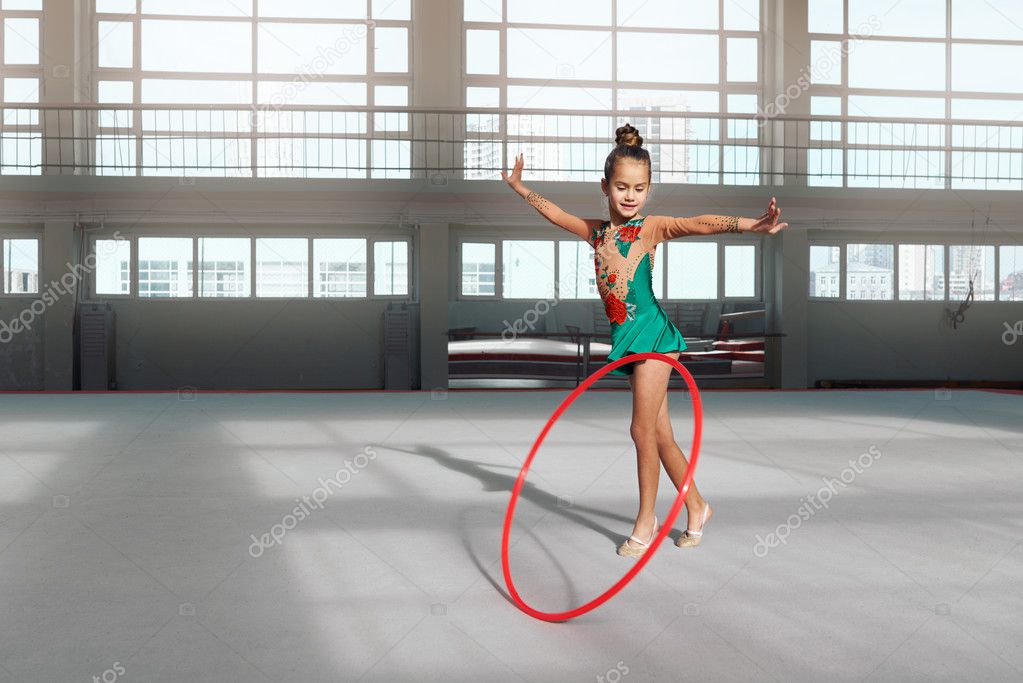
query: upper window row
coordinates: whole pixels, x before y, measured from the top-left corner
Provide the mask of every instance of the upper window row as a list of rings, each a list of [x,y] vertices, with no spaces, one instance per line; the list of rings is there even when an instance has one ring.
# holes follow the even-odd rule
[[[914,0],[910,2],[894,2],[888,0],[809,0],[808,26],[811,33],[839,34],[859,34],[867,30],[874,35],[923,38],[945,38],[947,34],[947,16],[950,12],[951,38],[990,40],[1023,40],[1023,4],[1015,0]],[[848,25],[843,19],[848,10]]]

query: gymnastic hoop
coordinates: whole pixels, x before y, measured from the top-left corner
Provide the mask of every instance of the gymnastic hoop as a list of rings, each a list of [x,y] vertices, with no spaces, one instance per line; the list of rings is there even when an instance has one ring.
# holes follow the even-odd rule
[[[583,614],[601,605],[626,586],[650,559],[670,530],[682,507],[697,465],[702,429],[702,408],[699,392],[693,377],[679,361],[659,352],[643,352],[628,355],[607,364],[584,380],[560,405],[552,415],[535,441],[520,471],[511,495],[504,522],[501,555],[504,578],[511,597],[519,608],[535,618],[547,621],[566,621]],[[681,487],[674,503],[655,538],[633,567],[620,579],[603,593],[589,602],[570,610],[559,612],[544,612],[531,607],[520,596],[514,585],[509,566],[509,540],[514,511],[530,465],[544,439],[561,414],[584,392],[601,377],[617,367],[643,359],[656,359],[669,363],[677,369],[685,381],[692,395],[694,422],[693,439],[689,461]]]

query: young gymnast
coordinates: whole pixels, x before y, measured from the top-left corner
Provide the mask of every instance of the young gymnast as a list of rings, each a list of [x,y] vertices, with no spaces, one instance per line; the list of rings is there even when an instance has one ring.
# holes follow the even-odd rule
[[[504,180],[551,222],[593,245],[598,289],[610,322],[612,345],[607,362],[638,352],[659,352],[675,359],[687,348],[682,335],[653,297],[652,274],[656,246],[663,241],[689,235],[728,232],[758,232],[774,234],[788,225],[777,222],[781,212],[773,196],[766,212],[759,219],[705,214],[692,217],[640,216],[651,185],[651,162],[637,129],[627,123],[616,131],[615,146],[606,159],[601,187],[608,200],[610,221],[572,216],[522,184],[523,156],[519,153],[512,174],[501,173]],[[668,411],[667,386],[673,367],[667,363],[640,361],[612,370],[610,374],[627,375],[633,397],[631,435],[637,450],[639,490],[639,510],[632,534],[618,549],[619,556],[641,557],[659,529],[654,510],[661,462],[678,491],[689,463],[674,439]],[[686,497],[687,528],[675,543],[681,548],[699,545],[703,528],[714,512],[692,481]]]

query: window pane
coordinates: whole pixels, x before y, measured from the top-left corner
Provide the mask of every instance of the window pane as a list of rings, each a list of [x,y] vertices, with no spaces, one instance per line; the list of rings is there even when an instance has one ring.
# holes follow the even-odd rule
[[[812,33],[832,33],[839,34],[843,33],[844,0],[809,0],[808,7],[808,30]]]
[[[4,266],[3,281],[3,292],[9,294],[39,293],[39,266],[38,257],[39,239],[31,239],[9,239],[3,240],[3,262]]]
[[[489,30],[466,30],[466,53],[467,63],[466,72],[470,74],[500,74],[500,32]]]
[[[720,111],[719,95],[717,91],[700,90],[620,89],[618,93],[619,108],[623,109],[651,107],[663,111],[694,112],[716,112]],[[671,132],[671,119],[660,119],[662,136]],[[686,135],[685,123],[672,137],[683,138],[691,137],[695,130]]]
[[[250,282],[251,242],[249,238],[199,238],[200,288],[200,297],[249,297],[251,291]]]
[[[660,33],[619,32],[618,37],[618,74],[643,74],[642,79],[649,82],[678,83],[719,83],[719,39],[717,35],[692,35]],[[595,37],[590,40],[595,45],[604,39]],[[609,74],[595,78],[610,78]],[[593,57],[588,61],[597,61]],[[608,57],[611,51],[606,50]]]
[[[855,49],[849,52],[849,88],[864,88],[924,90],[945,90],[945,44],[871,40],[859,40]],[[956,61],[953,57],[953,70]]]
[[[466,106],[471,108],[482,107],[498,107],[500,102],[500,89],[491,87],[467,87],[466,92]]]
[[[546,0],[507,0],[508,22],[516,23],[567,24],[608,26],[611,22],[611,0],[560,0],[553,2]],[[619,0],[620,7],[626,0]],[[500,8],[500,2],[495,2],[496,6]]]
[[[353,30],[340,30],[337,24],[278,23],[261,22],[259,26],[259,71],[263,73],[304,74],[311,72],[323,75],[366,74],[366,47],[367,33]],[[346,48],[341,49],[342,41]]]
[[[4,22],[4,62],[9,65],[22,64],[39,64],[39,19],[33,18],[6,18]]]
[[[193,293],[193,238],[155,238],[139,237],[139,297],[152,298],[191,297]]]
[[[552,297],[554,293],[554,242],[535,240],[507,240],[502,242],[502,278],[504,298],[531,298],[538,299]]]
[[[308,284],[308,240],[303,238],[257,238],[256,243],[257,264],[256,271],[256,289],[258,297],[307,297],[309,289]]]
[[[302,18],[329,19],[360,19],[365,17],[366,9],[366,0],[259,0],[259,15],[265,17]]]
[[[39,78],[4,78],[2,83],[3,89],[3,96],[2,101],[12,103],[37,103],[39,99]],[[12,125],[39,125],[39,111],[34,109],[4,109],[2,123]]]
[[[991,245],[968,246],[964,245],[952,245],[949,249],[949,298],[953,303],[963,301],[969,293],[970,280],[973,279],[974,300],[994,300],[994,282],[995,248]]]
[[[687,0],[683,3],[676,0],[617,0],[618,24],[624,27],[680,28],[715,30],[719,28],[718,0]]]
[[[372,15],[374,19],[395,20],[404,20],[406,21],[411,19],[411,0],[372,0]],[[359,0],[357,4],[364,8],[364,2]],[[332,4],[337,0],[329,0]]]
[[[611,88],[585,88],[559,87],[551,85],[521,86],[508,85],[507,90],[507,102],[509,108],[541,108],[574,109],[584,108],[589,109],[611,109]]]
[[[461,293],[467,295],[485,295],[492,296],[496,294],[496,245],[491,243],[474,243],[462,242],[461,283]]]
[[[823,298],[838,298],[840,293],[840,246],[810,245],[809,282],[809,296]]]
[[[717,298],[718,246],[717,242],[668,242],[667,254],[670,264],[668,271],[668,299],[708,299],[712,300]]]
[[[974,0],[952,0],[952,38],[964,38],[994,40],[1023,40],[1023,5],[1017,0],[985,0],[981,3]]]
[[[464,0],[463,13],[464,21],[495,22],[500,22],[503,18],[501,11],[501,4],[493,2],[495,0]]]
[[[727,43],[727,80],[737,82],[750,82],[754,83],[758,81],[758,40],[751,38],[728,38]]]
[[[921,245],[901,244],[899,248],[899,300],[944,300],[944,245]]]
[[[141,28],[142,56],[142,69],[156,71],[243,73],[252,70],[251,27],[250,23],[216,21],[156,20],[144,19]]]
[[[251,16],[252,1],[248,0],[142,0],[142,12],[148,14],[207,16],[245,17]]]
[[[315,297],[367,297],[367,240],[362,238],[329,238],[314,240],[315,283]]]
[[[759,14],[760,4],[759,0],[730,0],[724,4],[724,29],[730,30],[758,31],[760,27],[760,19]]]
[[[408,295],[409,263],[409,241],[374,242],[374,295]]]
[[[375,38],[375,62],[374,71],[379,72],[402,73],[408,72],[408,32],[406,28],[396,27],[377,27],[374,32]],[[358,52],[365,53],[365,47]]]
[[[133,22],[100,21],[98,25],[98,66],[105,68],[131,68],[133,64]]]
[[[756,247],[752,245],[725,245],[725,297],[756,297]]]
[[[889,300],[893,298],[893,244],[847,244],[847,298],[859,300]]]
[[[944,38],[946,34],[946,0],[900,0],[896,2],[889,0],[849,0],[849,33],[854,34],[863,34],[892,36]]]
[[[522,28],[506,32],[507,50],[507,76],[513,78],[577,79],[604,80],[611,78],[611,66],[610,33],[603,31],[578,31],[555,29]]]
[[[107,240],[99,238],[95,243],[96,265],[95,277],[96,281],[95,295],[111,295],[130,294],[131,241],[124,239]]]
[[[1000,279],[999,290],[999,300],[1008,301],[1023,301],[1023,246],[1000,246],[1000,252],[999,275]]]
[[[110,13],[133,14],[136,10],[136,0],[96,0],[96,13]]]
[[[594,263],[594,250],[589,244],[580,240],[564,240],[559,242],[559,269],[560,273],[559,296],[563,299],[600,299],[596,284],[596,271]]]
[[[836,85],[841,83],[842,54],[841,43],[836,41],[829,41],[811,40],[811,83],[816,84],[831,84]]]
[[[1018,69],[991,69],[992,64],[1018,64],[1023,58],[1023,45],[1014,45],[952,44],[952,89],[957,91],[1023,93],[1023,76]]]

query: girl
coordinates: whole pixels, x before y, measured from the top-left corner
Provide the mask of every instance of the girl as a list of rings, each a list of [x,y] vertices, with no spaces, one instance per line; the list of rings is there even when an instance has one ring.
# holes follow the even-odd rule
[[[519,153],[511,176],[502,171],[502,178],[551,222],[593,245],[598,289],[610,322],[612,342],[608,362],[636,352],[659,352],[675,359],[687,348],[681,333],[667,316],[652,294],[652,272],[656,246],[662,241],[693,234],[703,235],[721,232],[765,232],[773,235],[788,225],[777,222],[781,212],[773,196],[766,212],[757,219],[706,214],[692,217],[640,216],[651,185],[651,162],[637,129],[628,124],[616,129],[615,147],[606,158],[601,188],[607,198],[611,220],[583,219],[569,214],[522,184],[523,155]],[[637,450],[640,500],[638,513],[632,534],[618,549],[619,556],[641,557],[659,529],[654,511],[661,462],[677,490],[681,487],[688,461],[674,439],[667,405],[667,385],[673,367],[667,363],[639,361],[610,372],[628,376],[633,399],[631,435]],[[687,529],[675,543],[680,547],[697,546],[701,539],[703,526],[714,512],[692,481],[686,497]]]

